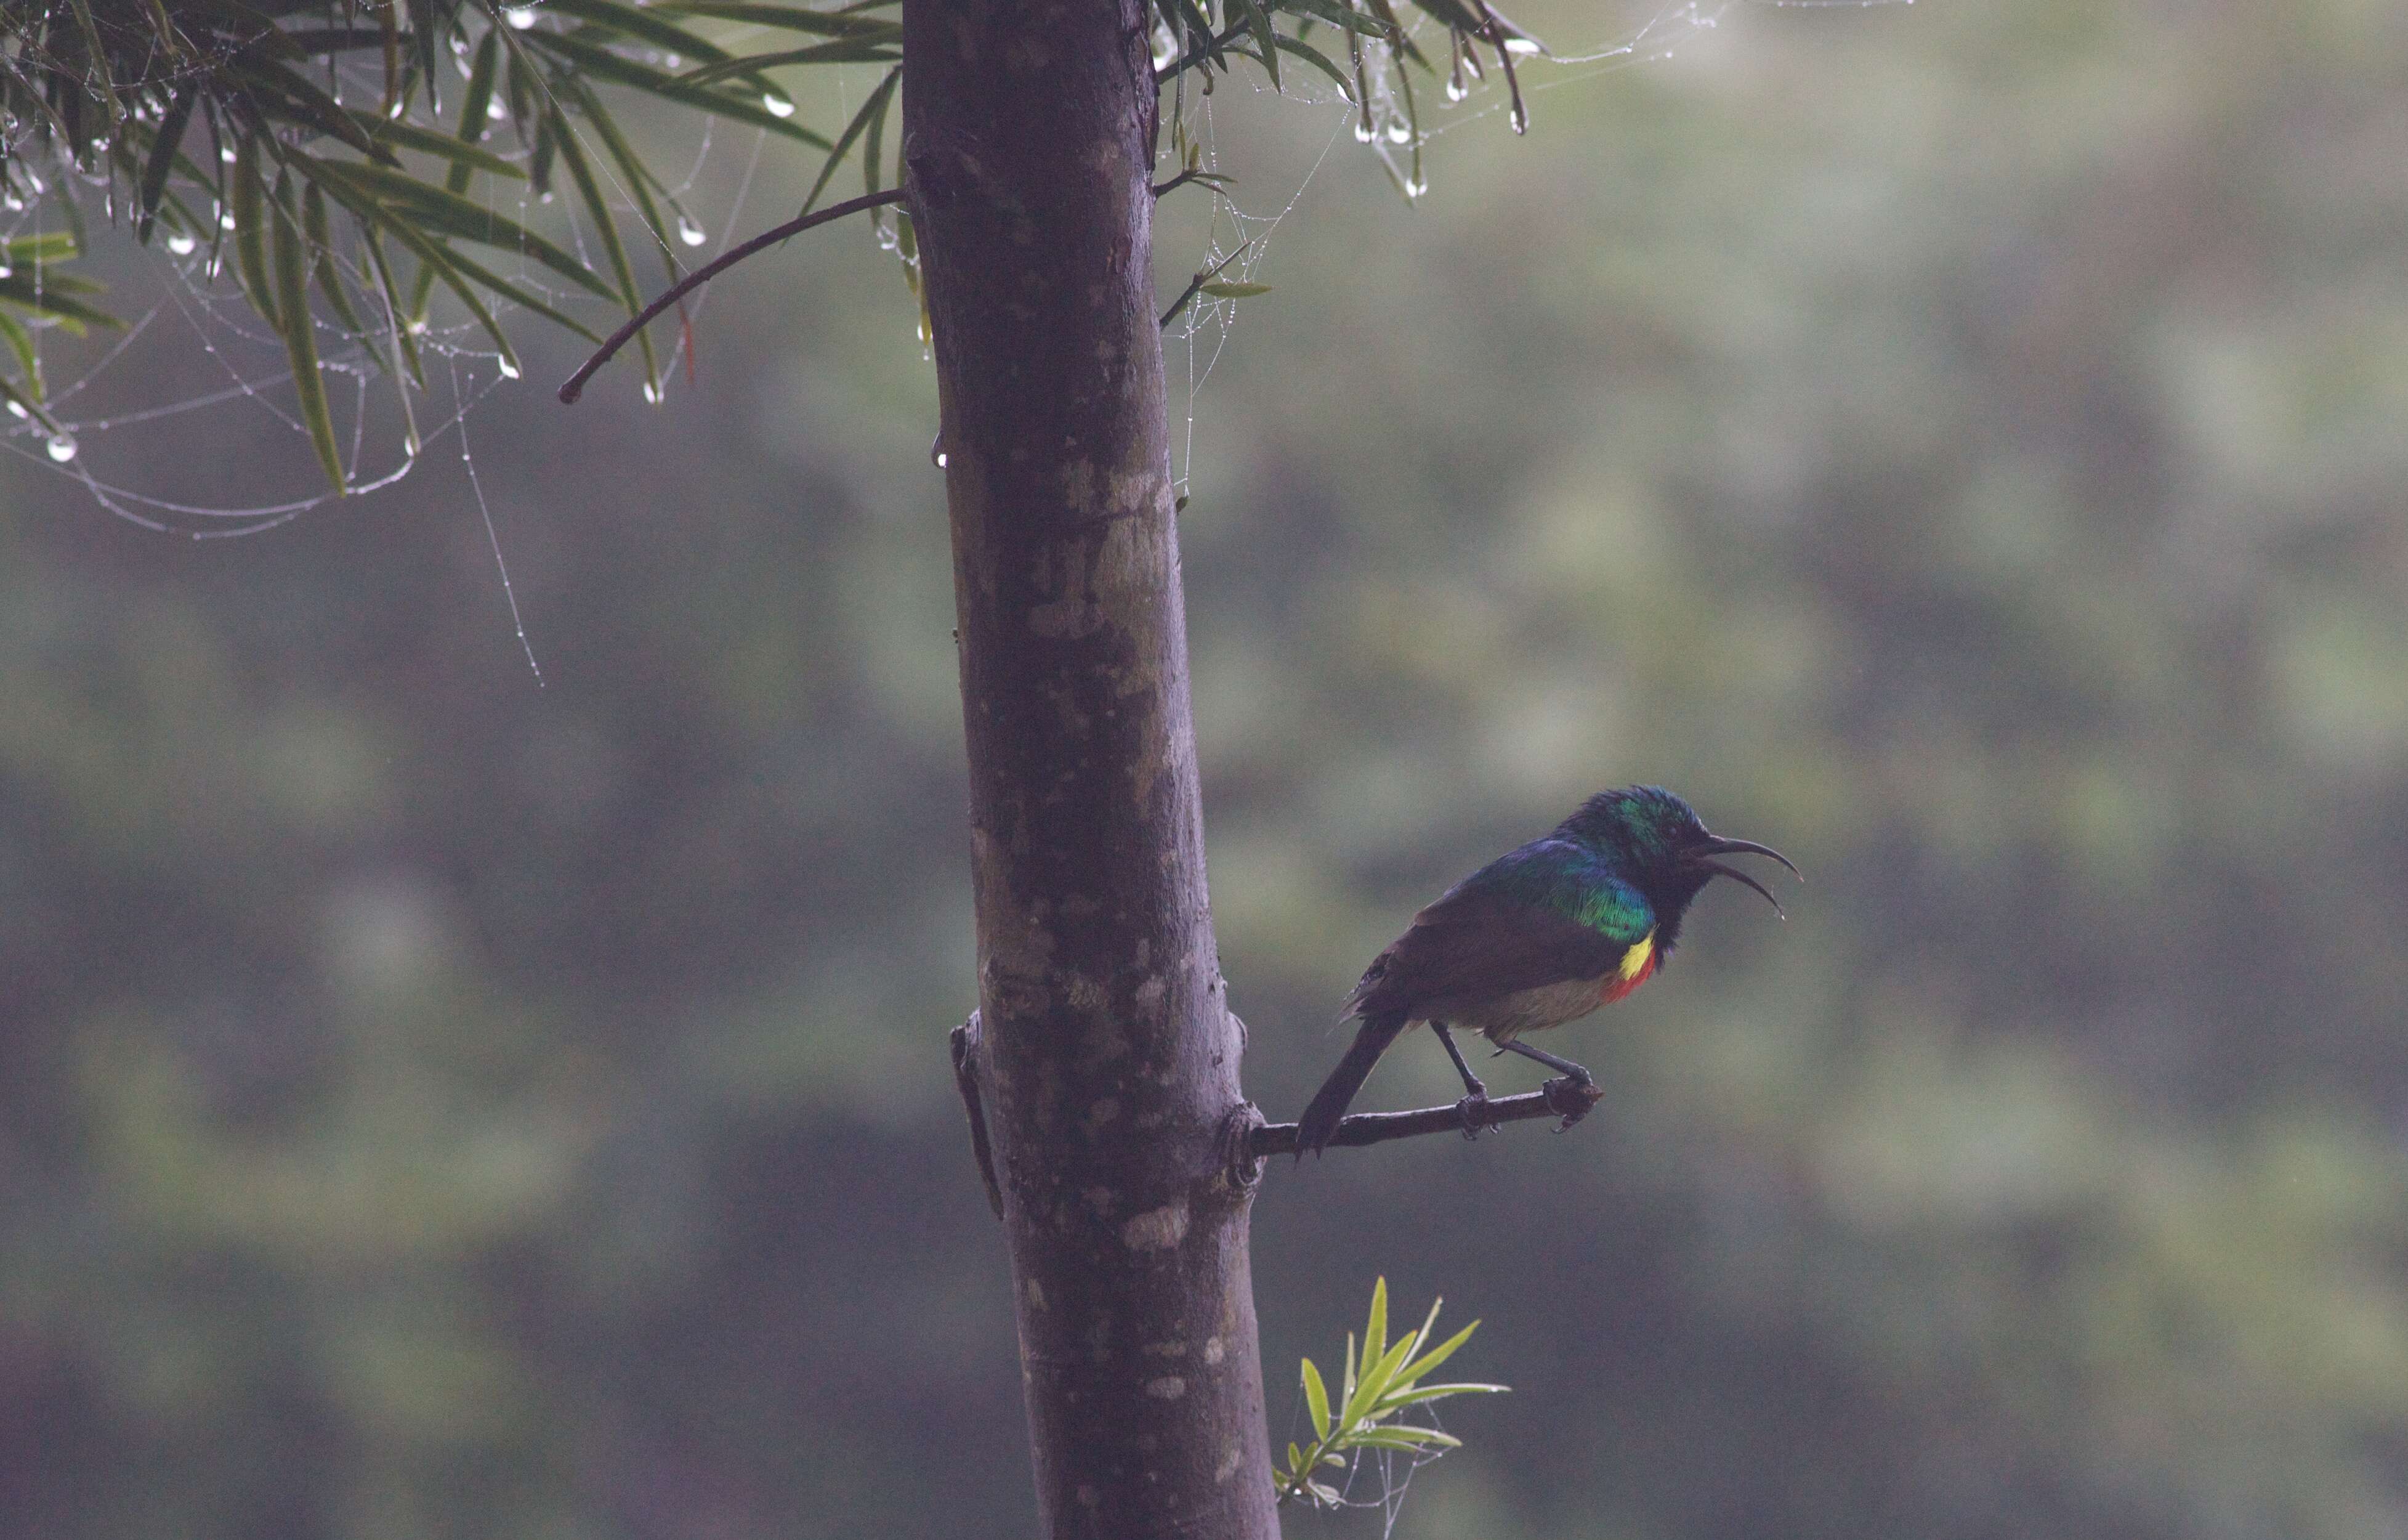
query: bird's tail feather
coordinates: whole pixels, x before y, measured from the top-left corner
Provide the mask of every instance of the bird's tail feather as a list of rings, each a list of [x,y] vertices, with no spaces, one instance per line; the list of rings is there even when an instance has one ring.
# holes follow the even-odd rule
[[[1385,1050],[1403,1032],[1408,1021],[1403,1012],[1390,1012],[1366,1018],[1350,1047],[1312,1099],[1298,1120],[1297,1159],[1307,1152],[1319,1153],[1333,1136],[1345,1111]]]

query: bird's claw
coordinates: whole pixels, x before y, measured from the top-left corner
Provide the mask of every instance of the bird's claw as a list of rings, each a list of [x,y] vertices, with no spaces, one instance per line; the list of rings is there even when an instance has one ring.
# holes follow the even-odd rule
[[[1456,1111],[1462,1122],[1463,1136],[1468,1141],[1474,1141],[1484,1128],[1492,1128],[1496,1125],[1488,1116],[1489,1101],[1484,1091],[1468,1094],[1456,1103]]]
[[[1562,1118],[1555,1131],[1566,1131],[1587,1115],[1602,1097],[1592,1076],[1583,1073],[1550,1078],[1542,1084],[1541,1090],[1549,1108]]]

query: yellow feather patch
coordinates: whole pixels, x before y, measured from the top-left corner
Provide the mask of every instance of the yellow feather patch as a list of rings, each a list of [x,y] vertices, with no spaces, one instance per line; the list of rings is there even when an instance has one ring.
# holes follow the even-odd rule
[[[1627,948],[1619,965],[1618,979],[1626,984],[1634,980],[1648,967],[1653,956],[1653,928],[1649,931]]]

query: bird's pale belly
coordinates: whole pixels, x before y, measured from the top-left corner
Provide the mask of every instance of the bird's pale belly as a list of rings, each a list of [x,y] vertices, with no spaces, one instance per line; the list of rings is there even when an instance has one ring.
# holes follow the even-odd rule
[[[1535,987],[1451,1010],[1432,1009],[1428,1015],[1448,1025],[1479,1031],[1500,1045],[1521,1033],[1560,1025],[1589,1014],[1606,1001],[1609,986],[1621,982],[1612,974],[1598,978],[1570,980]]]

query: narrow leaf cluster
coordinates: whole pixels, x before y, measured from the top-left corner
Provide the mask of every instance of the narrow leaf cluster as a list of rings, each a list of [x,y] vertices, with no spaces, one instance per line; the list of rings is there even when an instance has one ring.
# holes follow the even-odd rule
[[[1441,1302],[1435,1299],[1422,1325],[1391,1345],[1387,1340],[1387,1301],[1384,1276],[1375,1281],[1368,1322],[1359,1343],[1349,1333],[1339,1392],[1334,1402],[1323,1375],[1312,1359],[1301,1360],[1302,1388],[1314,1436],[1309,1446],[1288,1444],[1286,1468],[1274,1475],[1279,1502],[1301,1496],[1314,1507],[1334,1508],[1343,1504],[1343,1492],[1320,1476],[1326,1469],[1343,1469],[1363,1450],[1381,1450],[1427,1460],[1461,1443],[1440,1430],[1397,1421],[1410,1408],[1460,1394],[1503,1392],[1507,1386],[1480,1383],[1420,1384],[1423,1377],[1455,1353],[1480,1325],[1477,1319],[1435,1346],[1428,1346]]]
[[[390,377],[422,388],[429,298],[441,286],[488,336],[507,374],[520,367],[494,309],[503,300],[599,340],[555,301],[580,290],[634,315],[645,300],[613,198],[625,200],[672,283],[695,227],[602,100],[604,87],[623,88],[762,131],[825,159],[812,200],[856,151],[870,191],[880,188],[884,132],[900,68],[899,0],[859,0],[838,10],[728,0],[546,0],[513,7],[481,0],[0,0],[0,201],[13,209],[73,181],[103,189],[102,206],[147,244],[156,233],[214,277],[229,265],[246,300],[287,344],[300,414],[337,488],[346,473],[321,378],[321,334],[355,347]],[[115,324],[89,302],[97,286],[50,270],[86,246],[79,198],[59,196],[68,231],[7,245],[0,282],[0,397],[50,430],[33,330]],[[808,129],[768,72],[797,65],[884,64],[883,79],[836,138]],[[558,187],[573,194],[599,250],[594,261],[501,210],[495,190],[514,184],[541,203]],[[738,55],[713,36],[733,25],[809,38],[807,45]],[[660,361],[644,340],[648,396],[659,396]]]
[[[1407,30],[1394,0],[1150,0],[1157,81],[1174,85],[1170,121],[1173,152],[1188,165],[1185,83],[1191,74],[1209,95],[1216,75],[1229,72],[1231,56],[1251,60],[1282,90],[1282,57],[1296,59],[1336,84],[1356,111],[1355,137],[1377,148],[1408,194],[1418,197],[1426,184],[1420,159],[1424,135],[1412,75],[1438,76],[1437,54],[1444,53],[1447,97],[1458,101],[1484,72],[1484,55],[1493,60],[1509,87],[1512,123],[1516,133],[1526,130],[1527,116],[1514,64],[1515,56],[1542,51],[1534,38],[1501,17],[1486,0],[1410,0],[1412,7],[1443,28],[1443,45],[1426,46]],[[1393,146],[1408,151],[1404,166],[1387,159]]]
[[[891,123],[902,78],[900,0],[853,0],[821,7],[778,0],[0,0],[0,209],[55,194],[68,228],[0,245],[0,401],[73,453],[64,428],[47,412],[37,334],[119,324],[93,303],[99,285],[55,270],[89,246],[79,192],[97,187],[102,209],[217,278],[229,269],[246,301],[286,344],[299,415],[336,489],[348,474],[323,382],[322,338],[396,383],[404,413],[424,380],[430,302],[437,287],[455,299],[512,377],[521,366],[496,312],[511,305],[601,341],[562,305],[582,293],[632,318],[651,399],[660,399],[662,362],[643,330],[638,245],[650,245],[674,295],[683,275],[680,249],[702,238],[670,187],[640,155],[602,96],[615,88],[754,129],[822,159],[801,212],[818,205],[848,157],[860,165],[865,196],[901,182]],[[1511,88],[1514,127],[1526,122],[1512,60],[1540,47],[1484,0],[1407,0],[1437,31],[1410,32],[1395,0],[1146,0],[1156,86],[1170,95],[1168,151],[1181,170],[1156,193],[1193,182],[1221,193],[1228,179],[1206,168],[1186,118],[1190,84],[1208,94],[1236,57],[1253,62],[1282,90],[1283,58],[1332,80],[1357,114],[1356,129],[1412,195],[1422,191],[1420,109],[1412,77],[1445,75],[1451,98],[1492,59]],[[776,71],[841,64],[883,66],[879,80],[833,137],[804,127]],[[566,243],[501,210],[550,203],[559,188],[593,238]],[[1197,298],[1253,297],[1266,286],[1217,276],[1199,272],[1162,324]],[[918,295],[916,245],[908,209],[896,209],[883,237]],[[622,237],[624,213],[640,223],[640,241]]]

